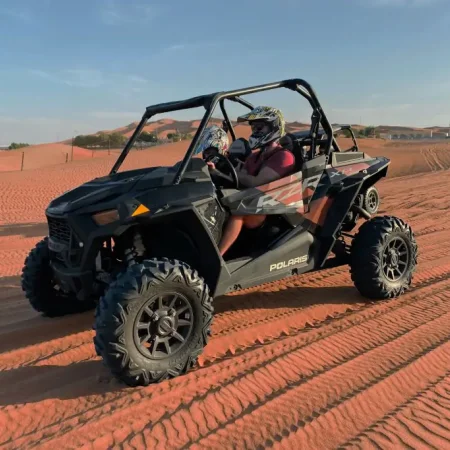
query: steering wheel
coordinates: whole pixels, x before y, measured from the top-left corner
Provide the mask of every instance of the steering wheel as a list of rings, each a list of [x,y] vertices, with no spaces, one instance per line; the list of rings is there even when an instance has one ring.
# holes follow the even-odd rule
[[[215,166],[225,164],[229,170],[231,176],[228,175],[221,170],[217,169],[210,169],[211,175],[215,175],[224,179],[225,179],[233,184],[235,189],[239,189],[239,182],[236,170],[235,169],[231,162],[228,158],[221,154],[215,154],[217,155],[212,155],[204,160],[207,162],[211,161],[215,163]]]

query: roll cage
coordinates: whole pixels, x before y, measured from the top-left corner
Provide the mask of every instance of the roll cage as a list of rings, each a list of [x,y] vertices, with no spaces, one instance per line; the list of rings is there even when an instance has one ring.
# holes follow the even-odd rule
[[[340,150],[335,138],[333,129],[320,104],[315,92],[309,83],[301,79],[288,79],[280,81],[234,90],[218,92],[194,97],[188,99],[157,104],[147,107],[141,120],[110,171],[110,175],[117,173],[120,167],[146,123],[153,115],[200,107],[203,106],[206,110],[174,178],[173,184],[179,184],[194,153],[197,143],[213,113],[218,103],[224,117],[224,122],[234,141],[236,137],[233,127],[225,108],[224,101],[228,100],[236,102],[250,109],[254,107],[251,103],[241,98],[240,96],[274,89],[285,88],[295,91],[307,99],[313,111],[311,117],[311,125],[308,136],[311,142],[308,156],[312,158],[319,132],[320,124],[326,137],[324,151],[328,160],[332,146],[336,152]]]

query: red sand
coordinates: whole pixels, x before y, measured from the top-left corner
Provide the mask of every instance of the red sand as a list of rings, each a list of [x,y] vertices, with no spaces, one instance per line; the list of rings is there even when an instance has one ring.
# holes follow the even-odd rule
[[[295,277],[216,299],[212,337],[201,358],[199,368],[173,380],[145,388],[125,388],[110,377],[95,354],[92,339],[93,312],[57,319],[45,319],[33,311],[20,291],[18,275],[28,250],[44,235],[45,226],[16,227],[18,223],[43,222],[43,209],[52,197],[109,169],[114,157],[82,161],[37,170],[2,174],[0,181],[0,222],[14,224],[15,228],[0,225],[0,283],[0,447],[7,449],[38,447],[42,448],[189,448],[198,449],[249,448],[324,449],[347,448],[449,448],[450,433],[450,199],[450,174],[449,153],[445,147],[429,149],[411,144],[407,148],[375,145],[368,152],[393,158],[389,178],[378,184],[383,199],[380,213],[394,214],[408,221],[416,232],[420,250],[419,263],[412,290],[395,300],[370,304],[365,302],[352,285],[347,266]],[[166,164],[179,159],[184,146],[178,142],[153,155],[151,151],[132,152],[132,166]]]
[[[22,153],[24,153],[23,160],[23,169],[24,171],[62,164],[65,164],[67,158],[68,163],[72,163],[71,158],[74,161],[89,159],[108,156],[108,150],[94,151],[74,146],[72,154],[72,144],[56,143],[43,144],[35,145],[21,149],[6,151],[0,153],[0,172],[13,171],[20,171],[22,167]]]

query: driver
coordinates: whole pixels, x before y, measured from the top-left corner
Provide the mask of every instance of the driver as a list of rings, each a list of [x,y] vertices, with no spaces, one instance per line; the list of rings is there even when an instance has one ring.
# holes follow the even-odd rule
[[[285,122],[282,112],[278,109],[260,105],[245,115],[238,117],[238,122],[249,122],[252,132],[249,138],[249,145],[251,150],[260,148],[259,152],[252,152],[241,167],[236,169],[239,183],[246,188],[262,185],[284,177],[295,169],[295,157],[290,151],[282,147],[279,143],[280,138],[285,135]],[[254,229],[260,227],[265,221],[266,215],[247,215],[243,216],[231,216],[226,225],[219,247],[222,257],[236,240],[243,226]],[[215,168],[214,162],[207,162],[211,167]]]
[[[201,139],[196,149],[195,154],[202,153],[202,158],[205,160],[215,155],[220,154],[224,155],[228,149],[229,145],[229,140],[226,132],[221,128],[216,125],[213,125],[205,129]]]

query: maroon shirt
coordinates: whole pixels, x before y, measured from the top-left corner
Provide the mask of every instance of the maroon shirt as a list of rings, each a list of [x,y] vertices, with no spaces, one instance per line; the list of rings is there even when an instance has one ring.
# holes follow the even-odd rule
[[[279,145],[274,149],[270,150],[270,152],[265,153],[261,156],[259,155],[259,151],[252,153],[245,162],[244,167],[249,175],[256,176],[261,171],[263,167],[269,167],[280,175],[280,178],[282,178],[294,170],[295,164],[295,156],[288,150]]]

